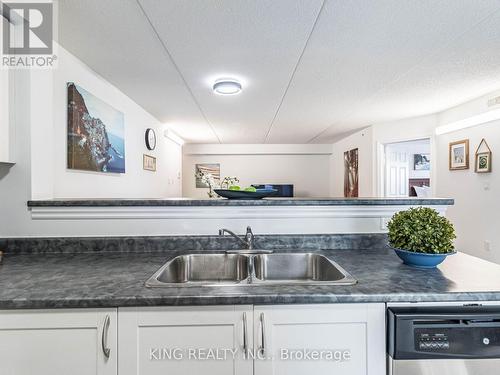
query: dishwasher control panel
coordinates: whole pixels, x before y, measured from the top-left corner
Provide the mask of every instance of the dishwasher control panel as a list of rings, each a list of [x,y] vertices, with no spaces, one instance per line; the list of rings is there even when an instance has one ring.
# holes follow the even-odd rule
[[[475,307],[392,307],[388,309],[388,334],[387,339],[389,356],[394,359],[434,359],[467,358],[471,359],[482,358],[500,358],[500,307]]]
[[[438,331],[428,330],[416,330],[415,335],[415,346],[416,350],[423,351],[446,351],[450,349],[450,343],[447,334]]]

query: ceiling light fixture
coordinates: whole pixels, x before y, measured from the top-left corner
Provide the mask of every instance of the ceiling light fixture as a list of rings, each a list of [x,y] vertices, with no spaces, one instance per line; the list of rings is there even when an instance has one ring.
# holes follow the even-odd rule
[[[223,95],[234,95],[239,93],[242,91],[242,87],[241,83],[235,80],[231,79],[222,79],[216,81],[213,86],[213,90],[216,94]]]
[[[489,122],[500,119],[500,109],[496,109],[491,111],[490,111],[477,115],[454,122],[444,125],[437,127],[435,131],[436,134],[439,135],[459,130]]]

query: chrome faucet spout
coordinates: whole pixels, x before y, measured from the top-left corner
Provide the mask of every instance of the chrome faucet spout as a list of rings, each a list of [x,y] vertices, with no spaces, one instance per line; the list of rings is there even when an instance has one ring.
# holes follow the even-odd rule
[[[245,240],[247,244],[249,250],[253,250],[254,246],[255,237],[250,226],[247,226],[245,238]]]
[[[234,238],[248,250],[253,250],[254,246],[255,237],[252,231],[250,226],[248,226],[246,230],[246,233],[243,239],[230,230],[224,228],[220,229],[219,230],[219,236],[223,236],[227,233],[228,234]]]

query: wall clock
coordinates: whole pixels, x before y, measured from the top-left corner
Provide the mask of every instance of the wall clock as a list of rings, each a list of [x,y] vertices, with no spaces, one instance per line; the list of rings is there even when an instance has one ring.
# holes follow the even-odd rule
[[[154,129],[150,128],[148,128],[145,133],[145,140],[146,146],[148,150],[154,150],[156,147],[156,135]]]

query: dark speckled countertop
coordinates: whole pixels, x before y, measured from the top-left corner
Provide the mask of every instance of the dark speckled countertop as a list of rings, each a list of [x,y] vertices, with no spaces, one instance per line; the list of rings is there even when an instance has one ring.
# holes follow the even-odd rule
[[[81,207],[138,206],[187,206],[191,207],[195,206],[343,206],[350,205],[357,206],[361,205],[365,206],[408,205],[453,205],[455,200],[447,198],[333,198],[268,198],[256,200],[202,199],[180,198],[156,199],[64,199],[38,200],[28,201],[28,207]]]
[[[351,286],[280,286],[168,288],[146,288],[143,283],[171,257],[187,252],[178,250],[145,253],[133,252],[77,253],[61,254],[6,254],[0,267],[0,308],[54,308],[174,305],[331,303],[410,301],[473,301],[500,300],[500,266],[462,253],[449,257],[438,269],[430,270],[416,269],[403,265],[393,252],[386,248],[366,250],[325,250],[319,251],[335,260],[358,280],[358,284]]]

